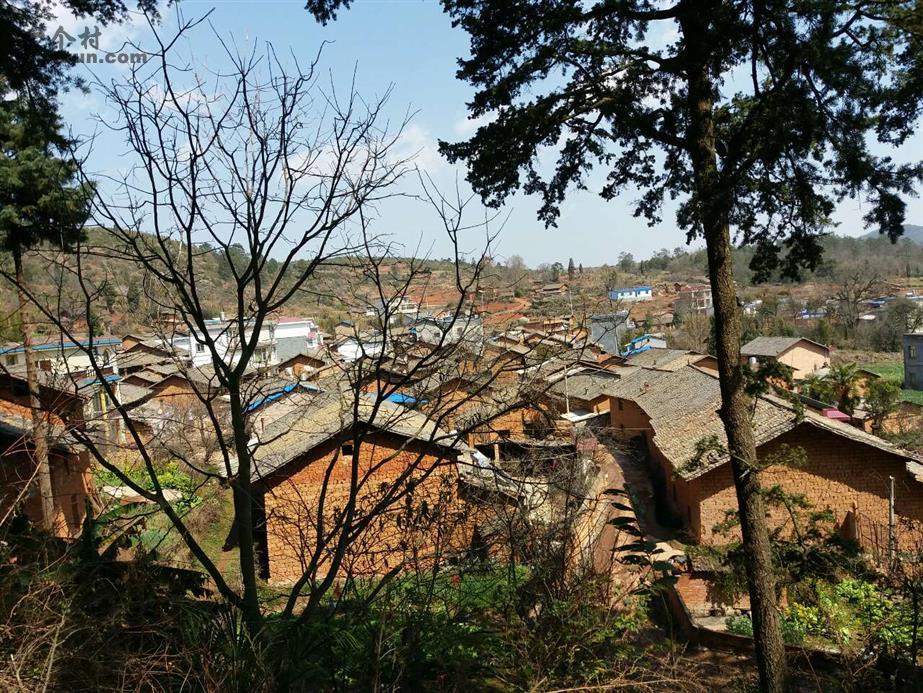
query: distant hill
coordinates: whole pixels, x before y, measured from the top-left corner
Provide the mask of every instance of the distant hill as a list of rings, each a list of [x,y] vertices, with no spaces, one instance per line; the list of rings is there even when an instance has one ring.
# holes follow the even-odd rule
[[[908,224],[906,224],[904,228],[904,233],[902,237],[908,239],[917,245],[923,247],[923,226]],[[861,237],[865,238],[876,238],[881,235],[876,231],[872,231]]]

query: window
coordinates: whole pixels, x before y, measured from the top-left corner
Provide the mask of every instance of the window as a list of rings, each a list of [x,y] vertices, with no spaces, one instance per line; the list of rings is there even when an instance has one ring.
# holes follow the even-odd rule
[[[916,346],[912,344],[908,346],[908,358],[913,359],[917,358],[917,353]]]
[[[623,402],[623,400],[619,399],[618,400],[618,410],[620,410],[620,411],[624,409]]]
[[[352,458],[354,451],[354,447],[352,443],[351,443],[341,445],[341,455],[344,457]]]
[[[205,352],[205,344],[197,342],[196,345],[196,353],[201,353]]]
[[[17,365],[18,360],[18,356],[15,354],[10,354],[6,356],[6,365],[13,366]]]
[[[80,514],[78,500],[78,496],[75,494],[71,494],[70,503],[70,507],[72,522],[72,524],[77,525],[80,521]]]

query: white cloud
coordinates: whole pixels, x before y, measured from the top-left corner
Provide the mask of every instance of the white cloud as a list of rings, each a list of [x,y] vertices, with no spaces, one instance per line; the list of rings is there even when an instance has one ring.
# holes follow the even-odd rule
[[[395,146],[395,153],[397,157],[410,159],[412,164],[431,175],[435,175],[447,168],[448,164],[438,151],[438,144],[436,138],[425,128],[416,124],[409,124],[403,131]]]
[[[111,52],[125,49],[148,29],[148,24],[143,14],[137,11],[130,11],[125,22],[102,26],[91,16],[79,18],[66,7],[54,2],[51,8],[52,16],[47,25],[48,35],[53,35],[60,28],[76,40],[65,48],[73,52],[81,52],[95,49],[91,46],[83,47],[80,34],[88,32],[93,35],[98,27],[99,33],[98,39],[100,51]]]
[[[491,122],[496,119],[496,115],[492,113],[474,117],[464,117],[458,120],[454,123],[453,130],[457,135],[465,137],[469,136],[475,133],[478,128]]]

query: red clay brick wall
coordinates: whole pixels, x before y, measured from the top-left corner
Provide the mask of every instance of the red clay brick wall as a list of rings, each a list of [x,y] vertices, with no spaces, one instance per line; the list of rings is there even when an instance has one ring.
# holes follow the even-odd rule
[[[882,451],[803,424],[758,450],[761,456],[778,450],[781,445],[802,447],[807,457],[807,464],[802,467],[777,465],[760,472],[763,488],[779,485],[788,493],[804,495],[819,510],[828,508],[834,512],[838,525],[848,513],[855,507],[860,515],[886,525],[888,517],[888,477],[895,476],[896,497],[895,508],[897,516],[923,521],[923,484],[914,481],[906,470],[902,459]],[[723,465],[695,480],[692,485],[700,502],[701,521],[690,527],[694,536],[704,542],[723,540],[714,536],[712,527],[725,518],[725,509],[736,509],[737,502],[729,465]],[[780,510],[773,513],[772,522],[787,521],[787,514]]]
[[[456,550],[468,538],[461,505],[457,497],[457,468],[450,460],[423,453],[419,445],[409,445],[401,451],[401,439],[383,434],[377,434],[359,447],[358,473],[368,476],[356,498],[359,516],[366,516],[372,506],[410,465],[417,466],[414,478],[419,479],[427,469],[435,470],[412,492],[412,501],[401,500],[391,505],[383,515],[364,530],[346,555],[344,565],[356,575],[379,575],[410,560],[431,561],[438,550]],[[343,455],[339,441],[331,443],[316,450],[291,470],[290,476],[273,480],[264,497],[266,520],[266,543],[270,582],[292,582],[300,577],[314,554],[318,556],[318,575],[325,575],[330,567],[335,543],[341,535],[334,525],[349,497],[352,457]],[[318,549],[317,536],[326,537],[327,549]]]
[[[52,451],[49,458],[52,480],[52,489],[55,512],[54,524],[56,537],[74,537],[79,534],[86,514],[86,501],[92,488],[88,453],[68,454]],[[23,513],[34,523],[40,525],[42,512],[37,480],[34,476],[35,467],[30,454],[23,449],[21,443],[15,443],[0,453],[0,518],[4,517],[19,497]]]
[[[649,418],[643,410],[633,401],[612,397],[610,403],[610,424],[616,433],[620,435],[625,439],[630,439],[651,430]]]

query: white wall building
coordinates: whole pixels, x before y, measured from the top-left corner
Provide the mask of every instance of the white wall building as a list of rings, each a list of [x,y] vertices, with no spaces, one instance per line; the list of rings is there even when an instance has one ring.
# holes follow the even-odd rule
[[[322,341],[319,329],[312,319],[292,318],[281,318],[276,321],[265,321],[261,327],[256,347],[250,363],[255,367],[274,366],[292,356],[321,345]],[[205,325],[208,337],[214,342],[220,357],[232,365],[240,358],[241,340],[238,335],[237,321],[222,318],[206,320]],[[171,342],[174,349],[186,353],[193,367],[211,364],[211,357],[204,334],[194,332],[187,334],[176,334]],[[252,337],[252,329],[249,322],[244,335],[244,340],[249,341]]]
[[[88,353],[90,341],[86,340],[77,342],[66,340],[57,340],[32,344],[33,351],[40,370],[58,375],[68,374],[73,375],[81,375],[91,371],[91,361]],[[118,372],[117,350],[121,349],[122,339],[107,337],[94,338],[92,350],[98,366],[111,368],[114,373]],[[11,370],[23,370],[25,366],[24,349],[21,343],[0,347],[0,357],[4,366]]]

